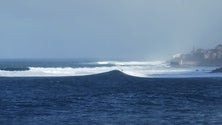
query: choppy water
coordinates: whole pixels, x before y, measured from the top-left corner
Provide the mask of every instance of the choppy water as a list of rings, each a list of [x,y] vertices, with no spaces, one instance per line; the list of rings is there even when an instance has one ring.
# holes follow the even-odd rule
[[[0,125],[64,125],[119,125],[175,125],[222,125],[222,74],[216,74],[208,73],[216,67],[170,67],[166,62],[160,61],[149,62],[131,61],[110,61],[66,60],[0,60]]]
[[[37,125],[67,125],[71,124],[80,125],[162,125],[222,125],[222,78],[151,78],[141,78],[129,76],[118,71],[113,71],[111,72],[88,76],[62,77],[27,77],[29,78],[21,77],[17,78],[5,77],[0,78],[0,124]]]

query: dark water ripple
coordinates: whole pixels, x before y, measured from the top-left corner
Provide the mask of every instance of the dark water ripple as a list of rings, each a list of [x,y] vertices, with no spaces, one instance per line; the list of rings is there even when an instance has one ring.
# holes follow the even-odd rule
[[[79,77],[40,78],[0,78],[0,125],[9,124],[28,125],[26,124],[37,125],[43,124],[50,125],[67,125],[71,124],[82,125],[80,124],[89,125],[117,125],[115,124],[124,125],[194,125],[222,125],[222,78],[197,78],[175,79],[147,79],[131,77],[116,71],[112,72],[98,75]]]

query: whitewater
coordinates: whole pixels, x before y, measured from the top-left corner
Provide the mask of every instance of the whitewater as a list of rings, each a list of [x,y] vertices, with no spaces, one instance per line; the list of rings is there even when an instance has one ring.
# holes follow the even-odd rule
[[[46,65],[33,65],[30,61],[29,63],[25,63],[27,67],[28,70],[9,70],[1,69],[0,72],[0,76],[3,77],[49,77],[72,76],[81,76],[97,74],[107,72],[114,70],[118,70],[128,75],[139,77],[152,78],[175,78],[198,77],[222,77],[222,73],[211,73],[209,72],[218,67],[173,67],[169,65],[170,64],[165,61],[94,61],[88,62],[90,61],[83,62],[85,61],[81,62],[69,62],[68,65],[54,65],[53,63]],[[15,68],[13,64],[10,68]],[[24,63],[22,63],[18,65],[22,65]]]
[[[179,125],[183,124],[190,125],[198,125],[202,124],[217,125],[222,125],[222,92],[222,75],[209,73],[213,67],[171,67],[167,62],[159,61],[96,61],[62,61],[58,62],[52,61],[13,61],[4,63],[0,61],[1,74],[0,81],[0,125],[10,124],[15,125],[24,125],[28,124],[35,125],[43,124],[52,125],[74,124],[79,125],[99,124],[110,125],[139,125],[168,125],[174,124]],[[200,78],[192,78],[194,77],[202,77]]]

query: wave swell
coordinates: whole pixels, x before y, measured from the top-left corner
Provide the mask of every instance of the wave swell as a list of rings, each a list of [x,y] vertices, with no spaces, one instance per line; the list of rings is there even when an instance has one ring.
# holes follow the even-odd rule
[[[142,62],[132,61],[128,62],[112,61],[101,61],[99,62],[89,63],[84,65],[80,67],[31,67],[33,66],[22,68],[1,68],[0,71],[0,76],[3,77],[50,77],[71,76],[81,76],[97,74],[111,71],[116,70],[120,71],[124,73],[132,76],[143,77],[153,78],[178,77],[222,77],[222,75],[220,74],[213,74],[209,73],[212,69],[213,68],[202,67],[202,69],[197,72],[195,68],[191,67],[187,68],[176,68],[170,67],[167,63],[159,61],[149,62]]]

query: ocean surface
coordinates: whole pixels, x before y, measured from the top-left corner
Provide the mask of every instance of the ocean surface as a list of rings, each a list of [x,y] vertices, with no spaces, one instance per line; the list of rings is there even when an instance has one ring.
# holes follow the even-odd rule
[[[163,61],[108,61],[86,60],[0,60],[0,125],[222,125],[222,73],[211,73],[209,72],[217,67],[172,67]]]

